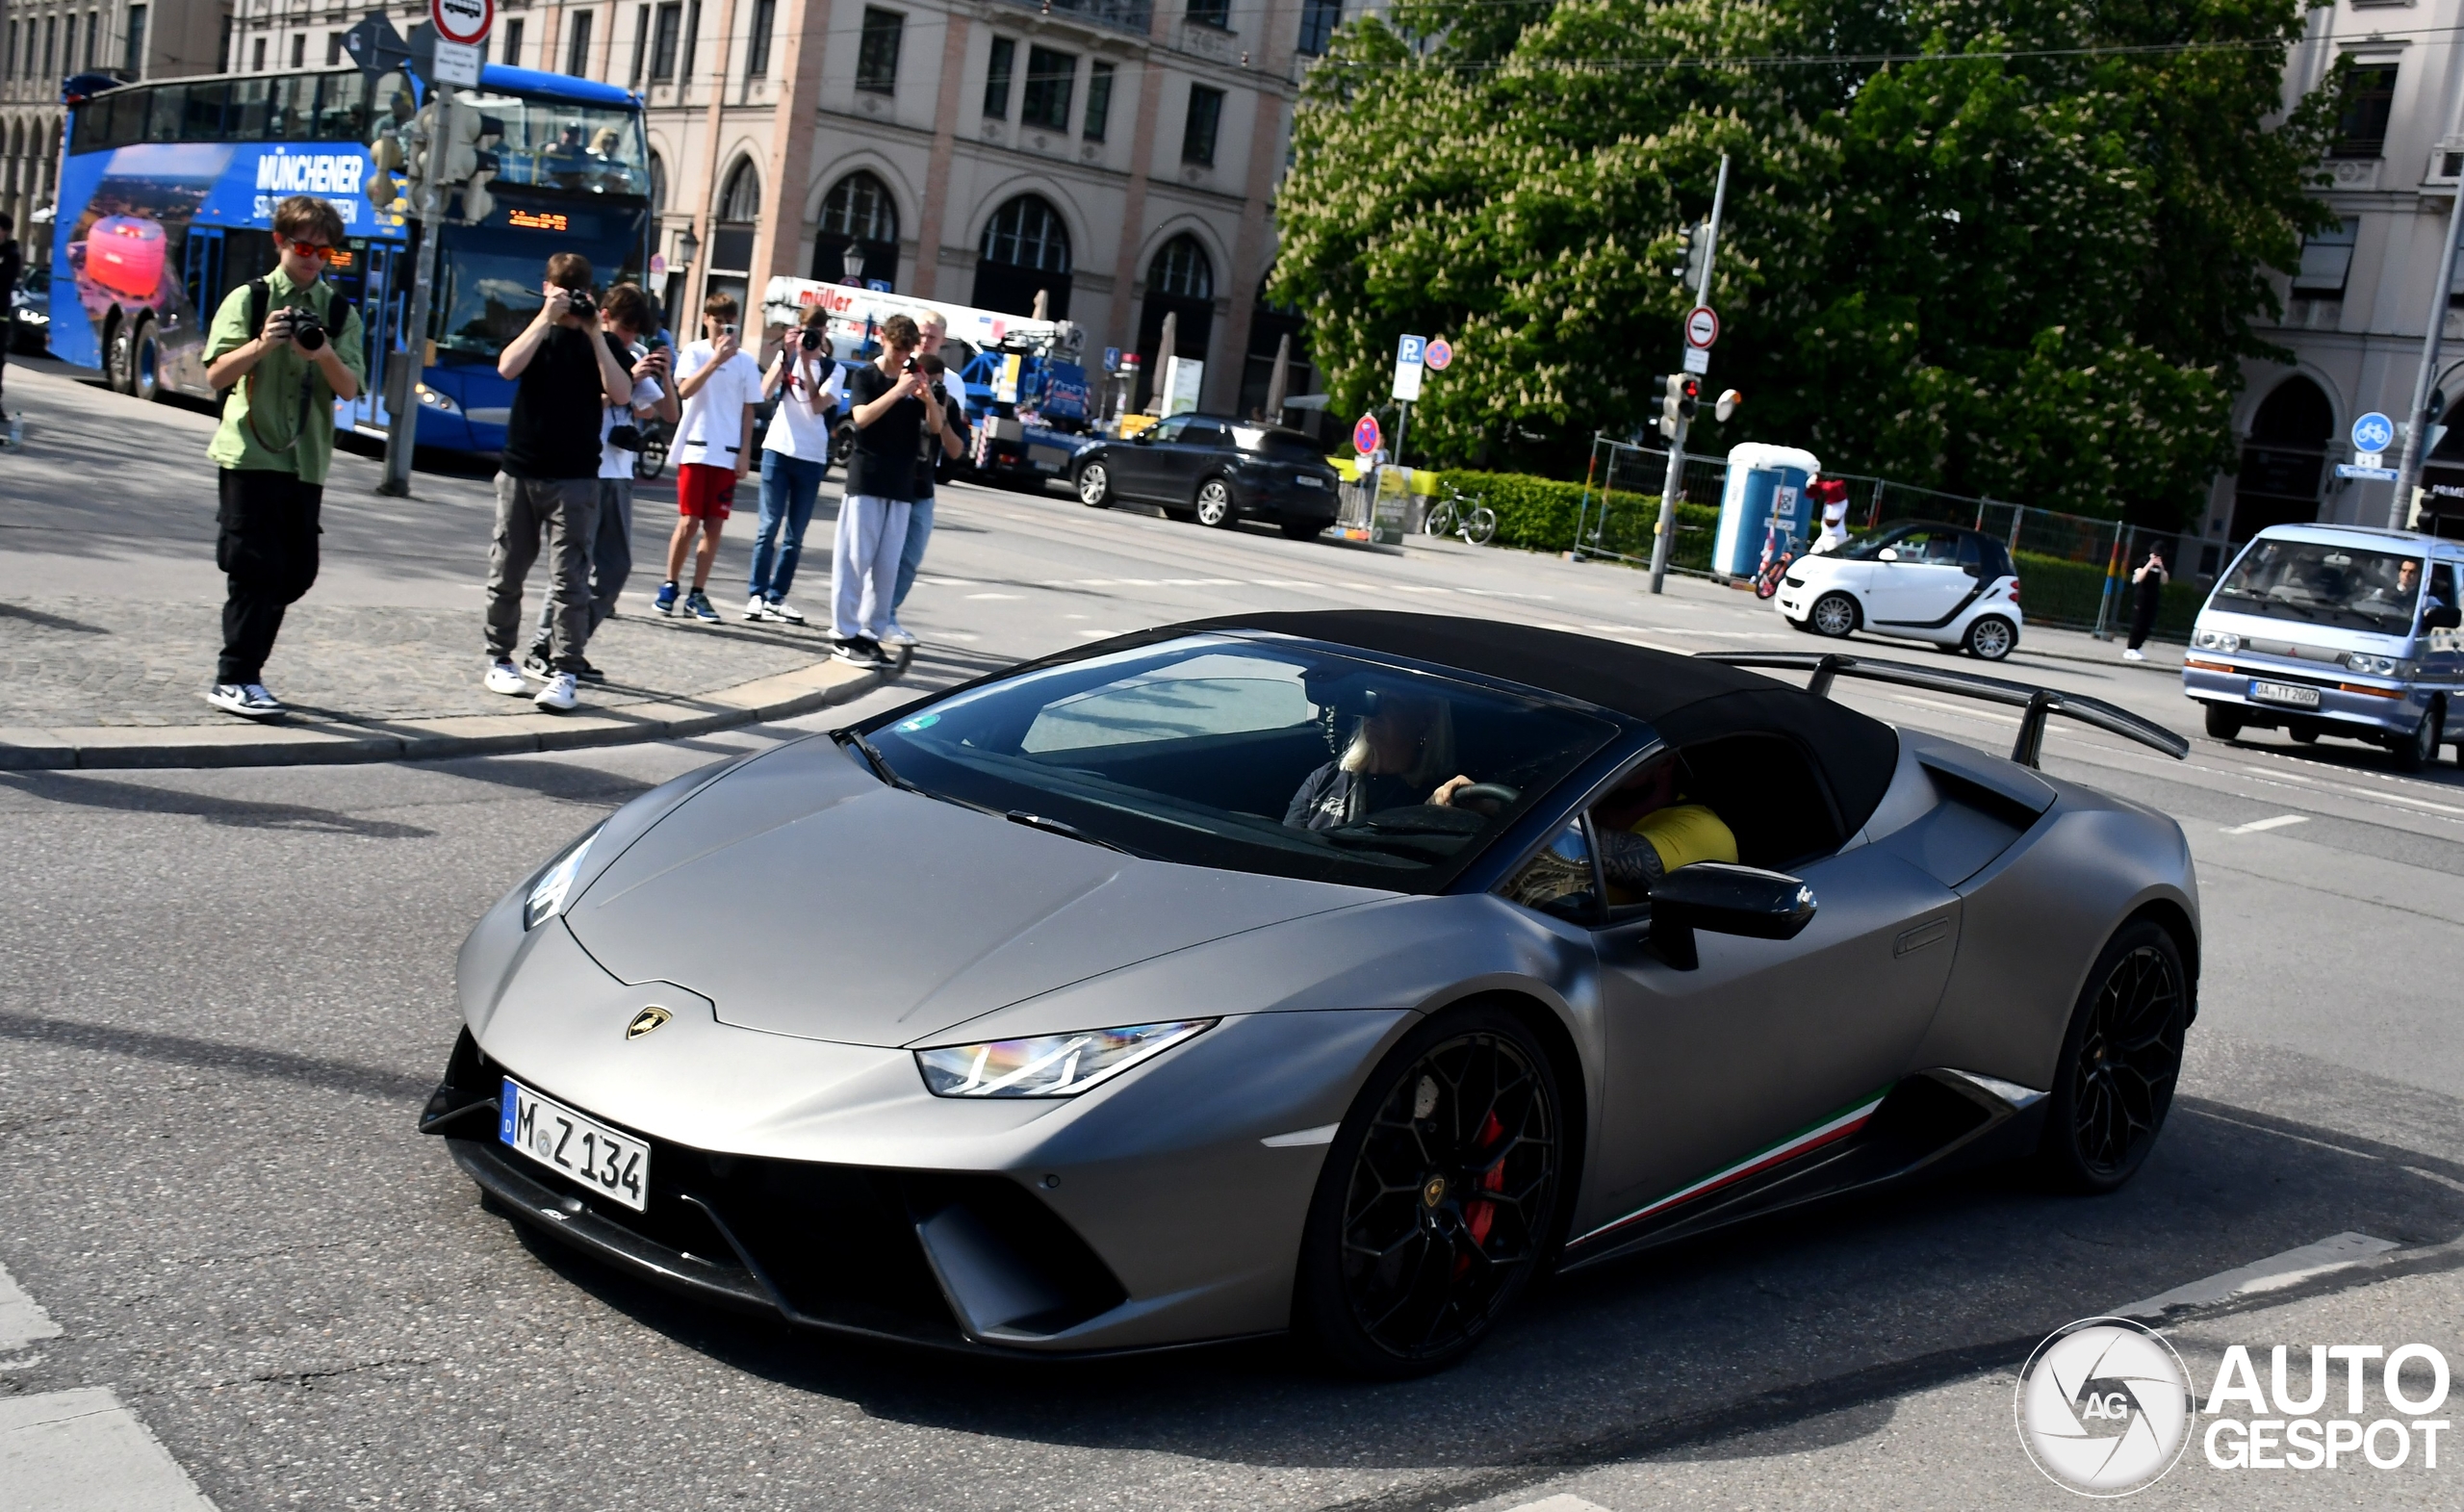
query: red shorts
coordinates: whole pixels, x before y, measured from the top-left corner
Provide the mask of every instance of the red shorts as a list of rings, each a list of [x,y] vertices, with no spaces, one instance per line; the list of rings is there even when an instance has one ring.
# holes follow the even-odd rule
[[[680,464],[679,469],[678,497],[680,516],[722,522],[730,517],[738,475],[732,468],[697,464]]]

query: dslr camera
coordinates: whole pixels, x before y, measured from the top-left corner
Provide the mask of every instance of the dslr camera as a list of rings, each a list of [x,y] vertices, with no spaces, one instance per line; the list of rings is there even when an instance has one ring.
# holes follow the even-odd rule
[[[328,338],[326,328],[314,311],[303,307],[293,307],[289,313],[289,327],[292,339],[301,351],[314,352],[323,347]]]
[[[798,343],[802,350],[808,353],[818,351],[823,346],[823,335],[817,328],[806,327],[799,332]]]

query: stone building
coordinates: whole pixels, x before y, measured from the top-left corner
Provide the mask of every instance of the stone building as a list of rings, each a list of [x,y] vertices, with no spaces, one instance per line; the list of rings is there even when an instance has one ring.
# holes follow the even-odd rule
[[[7,6],[0,29],[0,207],[10,212],[23,234],[30,216],[50,207],[65,112],[61,100],[63,80],[78,74],[106,74],[127,81],[212,72],[221,66],[226,41],[226,6],[216,0],[21,0]]]

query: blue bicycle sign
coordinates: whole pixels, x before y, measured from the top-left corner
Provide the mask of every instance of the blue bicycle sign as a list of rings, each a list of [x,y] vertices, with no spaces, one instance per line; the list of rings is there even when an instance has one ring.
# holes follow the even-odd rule
[[[2388,417],[2379,412],[2369,412],[2355,419],[2350,431],[2351,442],[2357,451],[2367,453],[2384,452],[2395,440],[2395,426]]]

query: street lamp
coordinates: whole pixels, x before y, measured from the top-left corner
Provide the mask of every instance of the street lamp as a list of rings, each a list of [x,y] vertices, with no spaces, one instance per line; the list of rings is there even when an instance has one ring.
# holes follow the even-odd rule
[[[860,243],[851,239],[842,252],[841,262],[845,284],[861,286],[866,254]]]
[[[687,270],[692,267],[700,247],[700,240],[689,225],[681,230],[678,238],[676,265],[679,270]]]

